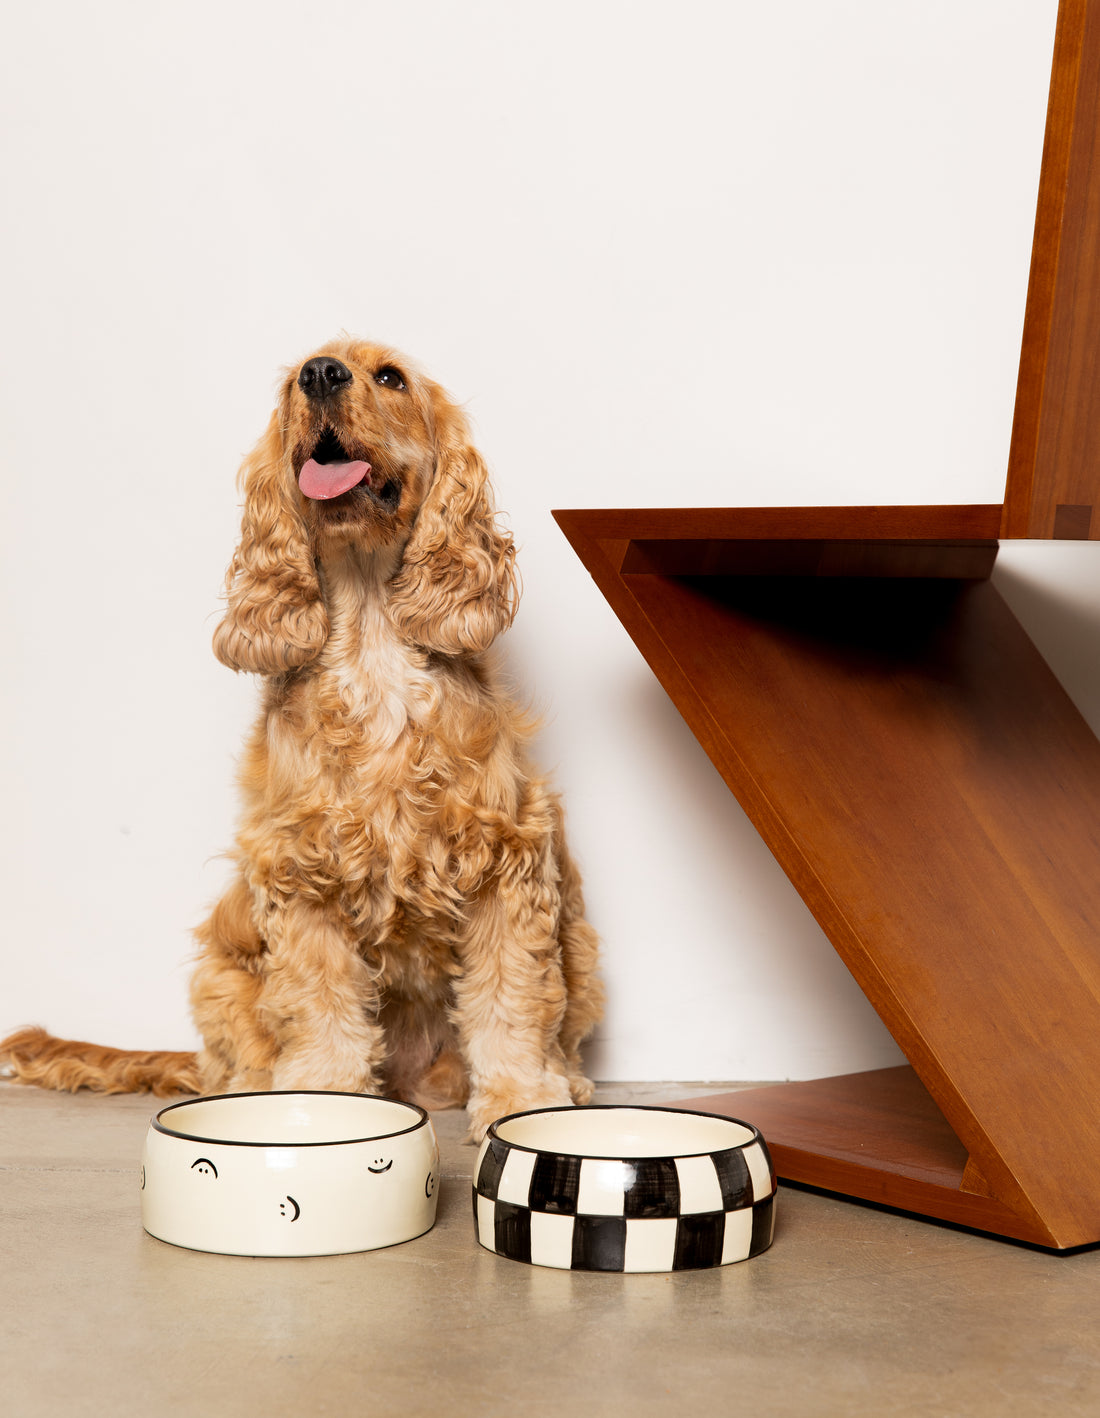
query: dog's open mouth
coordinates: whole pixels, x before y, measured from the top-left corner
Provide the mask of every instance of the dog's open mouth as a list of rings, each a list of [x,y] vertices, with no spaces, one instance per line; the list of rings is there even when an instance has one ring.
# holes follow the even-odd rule
[[[400,501],[401,482],[380,475],[364,457],[358,457],[344,445],[334,429],[326,426],[310,456],[302,465],[298,478],[300,490],[308,498],[324,505],[329,521],[346,519],[363,500],[356,495],[362,490],[382,510],[392,514]]]
[[[371,481],[371,465],[366,461],[352,457],[331,428],[326,428],[311,455],[304,463],[299,474],[299,487],[307,497],[320,501],[327,501],[341,496],[364,482],[369,489]]]

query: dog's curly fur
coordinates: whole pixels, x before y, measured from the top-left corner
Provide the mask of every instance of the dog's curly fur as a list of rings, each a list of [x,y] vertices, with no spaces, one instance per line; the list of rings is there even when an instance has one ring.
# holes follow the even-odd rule
[[[38,1029],[13,1034],[0,1048],[16,1078],[55,1087],[198,1092],[297,1088],[381,1091],[434,1107],[467,1105],[475,1138],[494,1118],[518,1109],[589,1100],[578,1048],[602,1013],[596,937],[584,918],[580,879],[564,844],[560,803],[527,758],[531,725],[507,694],[486,651],[514,616],[518,594],[512,539],[497,526],[485,465],[471,443],[465,418],[440,387],[390,349],[345,339],[318,351],[352,376],[324,395],[302,389],[298,366],[288,370],[268,429],[243,466],[243,531],[227,577],[228,610],[213,639],[224,664],[265,676],[262,709],[240,769],[244,806],[231,885],[198,933],[200,953],[192,985],[192,1010],[205,1045],[199,1054],[140,1054],[57,1041]],[[298,474],[324,438],[336,438],[345,458],[369,463],[367,481],[338,496],[314,500],[299,490]]]

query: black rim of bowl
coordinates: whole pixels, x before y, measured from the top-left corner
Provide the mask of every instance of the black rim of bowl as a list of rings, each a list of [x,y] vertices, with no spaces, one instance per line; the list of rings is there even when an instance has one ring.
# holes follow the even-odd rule
[[[486,1136],[509,1148],[530,1153],[589,1158],[595,1155],[581,1150],[542,1147],[514,1141],[499,1135],[498,1128],[517,1119],[552,1114],[568,1116],[599,1111],[625,1111],[667,1114],[706,1119],[737,1125],[749,1131],[753,1135],[741,1143],[711,1148],[702,1148],[687,1152],[672,1150],[662,1153],[648,1155],[676,1157],[706,1156],[745,1149],[758,1142],[766,1148],[767,1144],[761,1131],[752,1124],[742,1119],[714,1113],[659,1105],[609,1104],[561,1105],[516,1112],[496,1120],[489,1126]],[[636,1154],[621,1152],[613,1154],[601,1154],[597,1160],[611,1160],[640,1161]]]
[[[415,1131],[430,1120],[426,1110],[415,1104],[371,1094],[365,1094],[336,1090],[295,1090],[256,1090],[238,1093],[210,1095],[186,1099],[161,1109],[150,1122],[152,1128],[168,1137],[233,1147],[296,1148],[349,1146],[401,1136]],[[247,1098],[288,1098],[292,1097],[324,1097],[347,1098],[386,1103],[415,1113],[418,1119],[408,1126],[384,1132],[369,1133],[353,1138],[286,1142],[237,1140],[183,1132],[160,1121],[167,1113],[201,1104]]]

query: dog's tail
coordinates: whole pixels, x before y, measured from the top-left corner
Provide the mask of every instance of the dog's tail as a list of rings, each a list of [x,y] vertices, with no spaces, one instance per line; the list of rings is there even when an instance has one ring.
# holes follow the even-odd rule
[[[122,1050],[84,1042],[58,1039],[39,1027],[22,1029],[0,1041],[0,1068],[14,1081],[62,1091],[88,1090],[106,1094],[151,1092],[159,1096],[181,1093],[197,1094],[202,1091],[197,1056],[192,1052],[147,1052]]]

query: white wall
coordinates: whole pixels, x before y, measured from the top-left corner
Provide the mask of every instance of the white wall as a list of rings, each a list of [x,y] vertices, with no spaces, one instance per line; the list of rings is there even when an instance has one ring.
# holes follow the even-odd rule
[[[233,820],[232,764],[255,690],[216,664],[208,646],[237,522],[236,463],[263,427],[278,369],[342,329],[391,341],[416,356],[469,406],[521,547],[527,597],[507,649],[516,680],[549,714],[542,756],[556,767],[605,950],[611,1009],[590,1061],[601,1078],[801,1078],[896,1061],[896,1050],[549,518],[553,506],[1000,501],[1006,463],[1054,24],[1055,0],[789,0],[783,6],[735,0],[412,3],[192,0],[188,5],[58,0],[10,16],[3,65],[8,298],[2,343],[4,894],[0,1030],[28,1022],[124,1045],[188,1047],[188,933],[220,886]],[[1100,719],[1094,659],[1100,569],[1090,547],[1009,547],[998,577],[1088,713]]]

